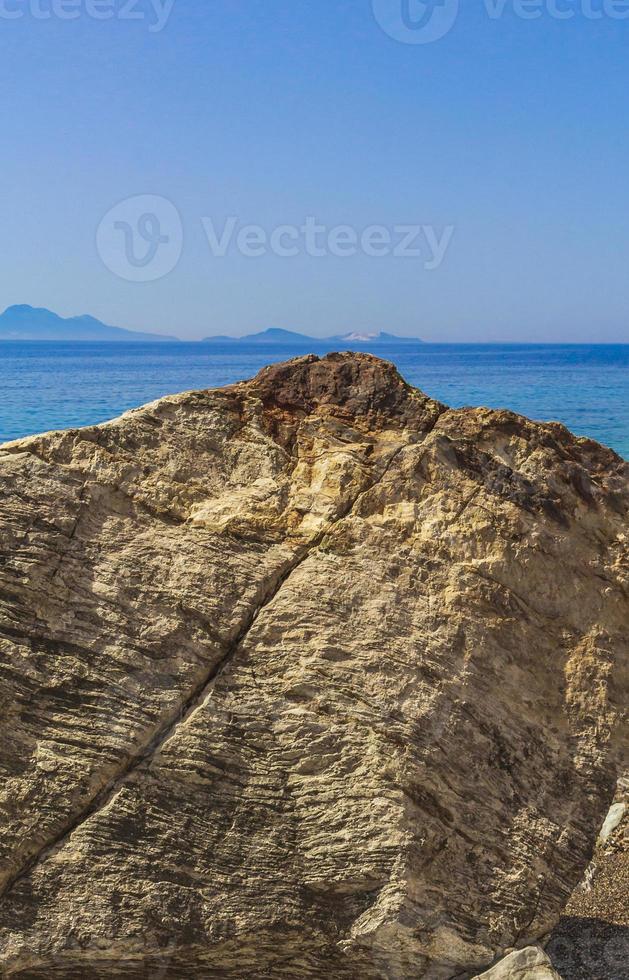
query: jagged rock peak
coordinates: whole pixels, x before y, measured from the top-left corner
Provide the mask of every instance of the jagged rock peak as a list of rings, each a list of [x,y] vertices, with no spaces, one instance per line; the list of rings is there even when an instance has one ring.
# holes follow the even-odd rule
[[[363,432],[371,429],[408,428],[420,434],[432,428],[445,407],[404,382],[394,365],[367,353],[332,353],[322,358],[309,355],[281,364],[272,365],[262,370],[256,378],[234,388],[241,394],[257,396],[262,402],[270,432],[283,444],[292,445],[296,424],[309,415],[332,416],[356,426]]]
[[[327,407],[339,409],[354,417],[407,418],[418,404],[434,411],[443,408],[404,381],[394,365],[373,355],[349,352],[330,354],[322,358],[312,354],[288,362],[267,367],[249,384],[252,390],[259,393],[265,404],[274,405],[297,413],[310,412]]]

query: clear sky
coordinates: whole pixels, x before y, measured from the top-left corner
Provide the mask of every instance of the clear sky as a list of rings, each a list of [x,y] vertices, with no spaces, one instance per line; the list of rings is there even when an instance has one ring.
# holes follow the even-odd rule
[[[176,0],[162,31],[156,28],[161,0],[0,0],[0,103],[3,190],[0,223],[0,306],[29,302],[69,315],[88,312],[112,324],[193,338],[279,327],[323,335],[349,330],[385,330],[435,341],[629,341],[629,5],[617,0],[542,0],[517,10],[513,2],[450,0],[431,16],[450,17],[452,29],[429,44],[419,41],[422,12],[436,34],[445,21],[434,20],[418,0]],[[208,227],[220,236],[228,218],[235,230],[226,254],[218,256],[208,240]],[[398,226],[418,226],[414,247],[418,255],[401,256]],[[304,221],[325,227],[313,248],[303,231]],[[237,238],[244,225],[261,229],[250,239]],[[363,231],[380,225],[364,245]]]

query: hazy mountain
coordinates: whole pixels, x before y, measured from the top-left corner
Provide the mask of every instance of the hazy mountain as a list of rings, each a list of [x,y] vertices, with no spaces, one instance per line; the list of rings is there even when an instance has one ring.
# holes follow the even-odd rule
[[[168,342],[177,341],[175,337],[133,331],[107,325],[88,315],[65,319],[46,309],[37,309],[27,305],[9,307],[0,317],[0,340],[85,341],[151,342],[158,341]]]
[[[271,328],[261,332],[237,338],[224,335],[206,338],[204,342],[220,342],[227,343],[239,342],[253,344],[277,344],[322,345],[353,344],[367,347],[382,344],[411,344],[424,343],[420,339],[399,337],[385,332],[374,334],[355,332],[323,338],[318,338],[279,328]]]
[[[359,332],[352,332],[347,334],[334,336],[328,339],[335,342],[352,343],[368,345],[387,344],[411,344],[424,343],[420,338],[415,338],[401,337],[384,332],[374,334]]]
[[[279,328],[270,328],[261,332],[241,337],[231,337],[222,335],[218,336],[205,338],[205,342],[240,342],[258,344],[302,344],[321,343],[321,339],[318,340],[299,333]]]

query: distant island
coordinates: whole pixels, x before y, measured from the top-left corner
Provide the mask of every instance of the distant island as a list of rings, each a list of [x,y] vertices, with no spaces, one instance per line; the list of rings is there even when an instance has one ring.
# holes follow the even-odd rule
[[[174,337],[129,330],[108,325],[88,315],[69,318],[63,318],[47,309],[32,307],[28,305],[10,306],[0,317],[0,340],[37,341],[87,341],[100,342],[107,341],[130,342],[173,342],[178,340]]]
[[[324,338],[318,338],[279,328],[270,328],[261,332],[240,337],[231,337],[222,335],[205,338],[204,343],[242,343],[271,345],[276,344],[284,344],[309,346],[313,344],[324,345],[348,344],[368,347],[374,345],[409,344],[419,344],[423,343],[422,339],[402,337],[384,332],[374,333],[353,332],[342,335],[335,335]]]
[[[131,330],[108,325],[89,315],[64,318],[46,308],[35,308],[27,304],[11,306],[0,315],[0,341],[144,342],[179,342],[177,337]],[[263,331],[239,337],[218,335],[205,338],[201,343],[224,344],[280,345],[310,349],[314,346],[336,347],[346,349],[367,349],[378,346],[420,344],[425,343],[421,339],[397,336],[386,332],[372,333],[358,331],[321,338],[279,328],[270,328]]]

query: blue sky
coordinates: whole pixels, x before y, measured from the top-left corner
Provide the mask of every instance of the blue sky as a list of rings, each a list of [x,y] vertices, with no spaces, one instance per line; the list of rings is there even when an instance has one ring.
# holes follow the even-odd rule
[[[176,0],[164,29],[156,32],[155,0],[135,0],[140,19],[121,18],[123,0],[96,0],[102,7],[89,8],[90,0],[0,0],[0,126],[4,183],[0,227],[0,306],[21,303],[47,306],[65,315],[89,312],[112,324],[195,338],[214,333],[246,333],[273,325],[323,335],[349,330],[384,330],[439,341],[628,341],[629,137],[626,102],[629,72],[629,10],[602,0],[556,0],[555,10],[574,14],[559,20],[544,0],[535,19],[524,19],[511,2],[491,17],[483,0],[462,5],[448,34],[428,44],[403,43],[386,34],[401,24],[401,0],[377,0],[379,23],[370,0],[314,3],[310,0]],[[178,240],[171,213],[178,214],[183,234],[175,265],[165,259],[150,281],[129,281],[112,250],[137,228],[136,198],[165,198],[174,211],[154,210],[162,237]],[[263,248],[260,256],[245,255],[235,239],[224,256],[212,254],[203,221],[220,231],[230,217],[240,227],[255,224],[269,237],[280,225],[300,229],[309,217],[325,228],[323,255],[311,256],[300,238],[291,257]],[[335,254],[326,235],[340,225],[360,243],[365,229],[377,225],[391,236],[389,254]],[[423,231],[413,257],[392,254],[399,225],[430,229],[439,241],[449,228],[448,246],[436,269]],[[94,9],[107,14],[109,2],[115,6],[111,20],[95,20]],[[133,243],[139,257],[157,226],[149,224],[145,245]],[[419,17],[422,5],[411,0],[410,13]]]

